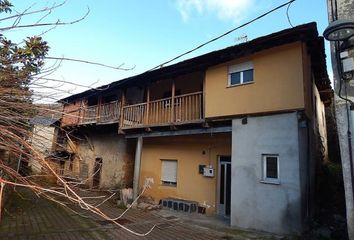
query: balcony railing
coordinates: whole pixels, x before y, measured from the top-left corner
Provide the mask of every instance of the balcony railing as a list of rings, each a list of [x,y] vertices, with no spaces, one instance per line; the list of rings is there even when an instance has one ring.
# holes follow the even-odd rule
[[[70,125],[85,124],[93,124],[91,123],[104,124],[118,122],[120,117],[121,109],[121,101],[115,101],[113,102],[107,103],[99,105],[90,106],[70,112],[65,115],[65,119],[63,119],[62,126]]]
[[[174,124],[178,124],[199,122],[203,119],[202,108],[202,92],[196,92],[194,93],[180,95],[173,98],[166,98],[144,103],[125,106],[123,107],[122,120],[120,123],[121,128],[124,129],[140,127],[159,126]]]
[[[83,124],[87,124],[96,122],[97,114],[97,106],[90,106],[85,108],[81,111],[83,112],[81,119],[80,117],[80,123]]]
[[[114,101],[116,102],[107,103],[100,105],[98,117],[98,121],[99,123],[103,123],[118,122],[120,116],[121,108],[121,103],[118,101]]]

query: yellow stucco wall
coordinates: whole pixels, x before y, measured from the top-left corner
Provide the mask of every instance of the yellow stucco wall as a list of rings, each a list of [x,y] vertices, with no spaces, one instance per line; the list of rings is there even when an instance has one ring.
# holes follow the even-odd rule
[[[139,186],[143,187],[144,179],[152,177],[155,181],[151,189],[147,190],[145,195],[153,197],[157,203],[161,198],[170,197],[196,201],[207,207],[207,213],[215,213],[215,207],[217,195],[217,174],[212,178],[205,177],[198,173],[198,166],[211,164],[217,171],[218,155],[231,156],[231,134],[215,134],[211,135],[197,135],[173,137],[149,138],[144,138]],[[161,159],[177,160],[177,186],[163,186],[160,181],[161,173]]]
[[[208,118],[226,116],[270,112],[298,109],[304,109],[304,86],[303,79],[302,46],[300,42],[289,44],[260,52],[251,56],[209,68],[206,73],[205,86],[205,117]],[[228,67],[231,65],[245,62],[252,61],[254,69],[254,82],[250,84],[228,87]]]

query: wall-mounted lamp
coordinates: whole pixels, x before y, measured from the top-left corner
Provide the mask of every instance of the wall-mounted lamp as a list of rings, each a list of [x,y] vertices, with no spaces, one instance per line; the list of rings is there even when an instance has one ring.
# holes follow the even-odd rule
[[[328,40],[328,41],[341,42],[340,49],[336,49],[340,52],[337,59],[338,63],[337,63],[340,67],[339,71],[339,75],[345,80],[352,80],[354,73],[354,58],[350,56],[349,51],[350,48],[354,48],[354,20],[347,20],[339,19],[341,20],[336,20],[330,23],[323,33],[324,38]]]
[[[331,22],[324,32],[323,35],[328,41],[343,41],[347,40],[351,37],[354,36],[354,21],[348,20],[337,20],[332,22]]]

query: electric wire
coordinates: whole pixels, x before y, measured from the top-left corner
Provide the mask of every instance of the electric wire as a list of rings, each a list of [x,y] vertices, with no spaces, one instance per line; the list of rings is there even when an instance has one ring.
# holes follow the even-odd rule
[[[291,20],[289,14],[289,9],[292,3],[292,2],[288,4],[286,12],[287,18],[289,25],[293,28],[294,27],[292,23],[291,24]]]
[[[228,35],[233,32],[246,26],[268,15],[273,12],[286,6],[297,0],[291,0],[274,8],[254,18],[249,21],[226,32],[206,42],[199,45],[198,46],[179,55],[154,67],[147,71],[147,72],[152,71],[159,68],[163,67],[163,66],[176,60],[199,49],[215,41]]]
[[[162,67],[167,64],[172,62],[180,58],[197,50],[221,38],[228,35],[233,32],[246,26],[268,15],[273,12],[290,4],[296,1],[297,0],[291,0],[274,8],[252,19],[245,23],[226,32],[204,43],[199,45],[196,47],[177,56],[154,67],[144,72],[145,73],[155,70]],[[96,91],[100,91],[102,89],[99,89],[100,87],[96,88],[93,88],[91,93],[85,96],[88,97],[92,96],[96,94]],[[109,83],[106,88],[104,90],[108,89],[111,85]]]

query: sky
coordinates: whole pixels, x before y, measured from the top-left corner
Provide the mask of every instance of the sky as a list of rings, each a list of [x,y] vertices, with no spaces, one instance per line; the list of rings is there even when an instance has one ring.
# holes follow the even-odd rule
[[[89,15],[83,20],[72,25],[59,26],[43,35],[50,47],[49,56],[72,58],[101,63],[114,66],[124,64],[124,68],[134,68],[128,71],[117,70],[91,65],[67,61],[63,61],[60,66],[50,77],[85,86],[96,87],[134,75],[144,72],[188,50],[246,22],[251,19],[285,2],[285,0],[126,0],[67,0],[64,5],[45,17],[41,22],[68,22],[81,18],[89,10]],[[242,43],[245,39],[239,39],[244,36],[249,40],[291,27],[287,18],[285,7],[249,25],[178,60],[174,63],[212,51]],[[289,19],[294,26],[310,22],[317,22],[318,30],[321,36],[328,23],[326,0],[296,0],[289,8]],[[61,2],[49,0],[12,0],[15,10],[21,12],[30,7],[30,11]],[[3,33],[6,37],[15,41],[19,42],[28,36],[40,34],[50,28],[37,28],[15,29]],[[59,98],[88,89],[69,84],[58,86],[64,90]],[[37,14],[21,18],[20,24],[27,24],[37,22],[45,14]],[[329,45],[327,41],[326,48],[328,70],[331,76]],[[12,24],[12,22],[1,21],[0,27]],[[51,66],[54,62],[49,60],[46,66]]]

